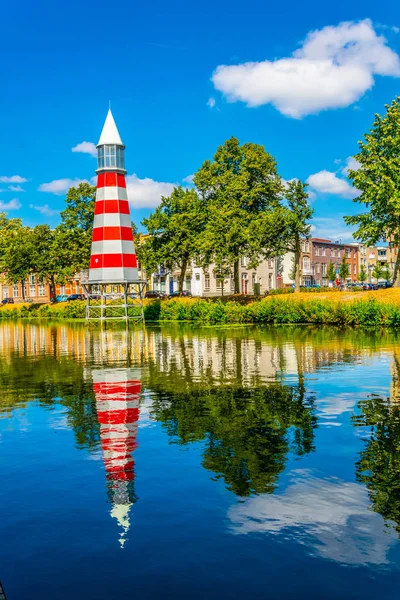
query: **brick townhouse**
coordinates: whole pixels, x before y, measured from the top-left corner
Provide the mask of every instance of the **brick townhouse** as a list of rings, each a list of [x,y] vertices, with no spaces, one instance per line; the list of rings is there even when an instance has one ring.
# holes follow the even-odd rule
[[[311,238],[310,250],[311,256],[311,260],[307,254],[302,257],[303,261],[303,269],[306,265],[308,276],[308,281],[319,285],[324,286],[329,284],[327,273],[329,263],[334,263],[337,275],[344,256],[349,268],[349,273],[346,279],[347,282],[358,282],[359,270],[358,244],[344,244],[321,238]],[[304,285],[311,285],[305,280]],[[303,270],[303,280],[305,275]]]

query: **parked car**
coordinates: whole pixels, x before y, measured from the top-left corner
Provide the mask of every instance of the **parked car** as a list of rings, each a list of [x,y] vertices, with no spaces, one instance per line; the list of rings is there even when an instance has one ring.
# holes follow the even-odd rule
[[[1,303],[4,304],[14,304],[14,298],[4,298]]]
[[[158,299],[166,296],[165,295],[165,294],[156,290],[149,290],[145,292],[145,298],[152,299]]]
[[[82,294],[72,294],[68,296],[66,301],[68,302],[72,301],[81,300],[86,300],[86,296]]]
[[[68,298],[68,295],[57,295],[56,298],[56,302],[66,302]]]
[[[177,291],[175,291],[170,294],[169,293],[169,298],[180,297],[191,297],[192,295],[190,291],[186,290],[185,290],[181,292]]]

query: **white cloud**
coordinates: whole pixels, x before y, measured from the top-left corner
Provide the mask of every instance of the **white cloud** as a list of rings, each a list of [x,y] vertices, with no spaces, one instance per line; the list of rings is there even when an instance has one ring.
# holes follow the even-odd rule
[[[306,544],[314,554],[339,562],[351,565],[384,564],[388,562],[387,552],[396,541],[396,533],[393,528],[385,528],[383,519],[380,515],[371,511],[367,491],[364,486],[351,482],[346,482],[336,478],[326,479],[319,479],[306,470],[295,470],[293,481],[283,493],[274,495],[266,494],[253,497],[235,505],[229,509],[228,515],[233,533],[242,535],[257,533],[281,534],[286,539],[291,539],[300,544]]]
[[[210,97],[207,102],[207,106],[210,108],[214,108],[216,104],[216,102],[215,98],[211,97]]]
[[[80,183],[87,180],[73,179],[65,178],[63,179],[54,180],[50,182],[41,184],[38,189],[39,191],[52,193],[58,195],[62,195],[68,191],[71,187],[76,186]]]
[[[348,173],[348,170],[354,170],[354,171],[359,169],[361,165],[360,164],[353,156],[349,156],[346,160],[346,164],[344,168],[343,167],[342,172],[346,177]]]
[[[328,194],[333,194],[341,196],[345,198],[354,198],[360,194],[360,192],[350,185],[346,179],[339,178],[336,173],[325,170],[313,174],[308,177],[307,182],[313,191]]]
[[[308,187],[307,190],[308,196],[310,201],[315,200],[316,198],[316,194],[313,190]],[[284,178],[281,178],[282,183],[285,189],[287,189],[289,183],[293,181],[298,181],[298,179],[297,178],[293,178],[289,180],[285,180]]]
[[[335,241],[341,240],[343,242],[354,242],[353,234],[355,229],[351,228],[346,225],[341,217],[336,218],[322,217],[316,217],[312,219],[315,227],[312,236]]]
[[[18,175],[15,175],[10,177],[6,176],[0,176],[0,182],[7,183],[24,183],[28,181],[27,179],[22,177]]]
[[[83,141],[72,148],[72,152],[81,153],[85,153],[90,155],[94,157],[97,157],[97,152],[95,144],[91,142]]]
[[[182,179],[182,181],[189,184],[193,184],[194,174],[192,174]]]
[[[51,216],[59,214],[59,212],[61,211],[50,208],[48,204],[42,205],[32,205],[31,203],[30,208],[35,210],[41,213],[42,215],[47,216]]]
[[[21,208],[21,204],[19,200],[15,198],[7,202],[0,202],[0,210],[3,211],[13,210],[17,210]]]
[[[133,208],[153,208],[159,205],[161,201],[161,196],[169,196],[172,192],[176,184],[165,182],[158,182],[149,178],[139,179],[136,174],[126,176],[126,183],[129,202],[130,202]]]
[[[10,191],[19,192],[24,192],[25,190],[19,185],[10,185],[9,188]]]
[[[388,47],[386,38],[376,33],[370,19],[357,22],[343,22],[336,26],[327,26],[320,30],[309,32],[302,46],[289,57],[272,61],[252,62],[235,65],[219,65],[211,77],[216,89],[222,92],[230,102],[243,101],[251,108],[270,103],[276,107],[282,114],[296,119],[325,110],[349,106],[361,98],[366,91],[372,88],[375,75],[400,77],[400,60],[398,55]]]

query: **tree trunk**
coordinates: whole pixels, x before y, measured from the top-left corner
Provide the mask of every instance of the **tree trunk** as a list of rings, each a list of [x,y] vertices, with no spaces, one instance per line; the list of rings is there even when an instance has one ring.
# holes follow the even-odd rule
[[[182,262],[180,274],[178,280],[178,290],[180,294],[182,293],[183,289],[183,285],[185,278],[187,267],[187,263],[188,261],[186,259]]]
[[[22,296],[23,302],[25,302],[25,282],[23,279],[21,282],[21,286]]]
[[[398,252],[394,269],[393,278],[393,285],[397,287],[400,287],[400,252]]]
[[[239,294],[240,293],[240,289],[239,270],[239,259],[236,259],[234,263],[234,292],[235,294]]]
[[[295,292],[300,292],[300,240],[296,240],[296,245],[294,255],[294,259],[295,279]]]
[[[50,291],[50,300],[56,301],[56,287],[54,277],[52,277],[54,276],[50,277],[49,285]]]

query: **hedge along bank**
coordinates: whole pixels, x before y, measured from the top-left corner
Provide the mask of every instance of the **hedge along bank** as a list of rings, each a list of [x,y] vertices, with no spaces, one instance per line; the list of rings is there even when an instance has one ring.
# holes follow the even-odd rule
[[[384,302],[374,298],[366,298],[342,301],[316,297],[298,299],[294,296],[278,296],[267,298],[244,305],[234,301],[223,302],[219,300],[210,301],[206,299],[184,298],[166,300],[146,301],[144,307],[146,322],[183,321],[209,325],[244,324],[248,323],[281,324],[325,324],[342,326],[391,327],[400,327],[400,302]],[[65,319],[72,320],[85,318],[86,302],[76,302],[51,305],[25,304],[5,305],[0,308],[0,319],[11,318],[24,318],[31,319],[38,318]]]

